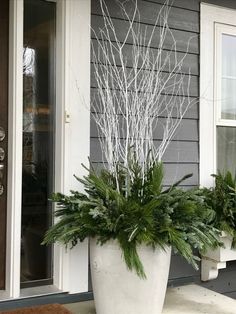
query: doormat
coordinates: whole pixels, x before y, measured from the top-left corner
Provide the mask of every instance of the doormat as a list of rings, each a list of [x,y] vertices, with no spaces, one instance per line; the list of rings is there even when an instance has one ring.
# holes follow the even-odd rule
[[[71,312],[61,305],[59,304],[50,304],[48,305],[38,306],[23,308],[14,310],[6,311],[0,311],[1,314],[72,314],[72,312]]]

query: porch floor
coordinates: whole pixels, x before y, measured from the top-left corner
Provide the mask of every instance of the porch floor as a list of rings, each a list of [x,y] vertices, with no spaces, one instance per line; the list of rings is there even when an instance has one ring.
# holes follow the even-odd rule
[[[193,284],[174,288],[168,288],[164,307],[163,314],[236,314],[236,300],[233,299],[212,291],[202,287]],[[91,302],[84,302],[80,303],[66,304],[65,307],[72,311],[73,314],[95,314],[94,304],[91,300]]]

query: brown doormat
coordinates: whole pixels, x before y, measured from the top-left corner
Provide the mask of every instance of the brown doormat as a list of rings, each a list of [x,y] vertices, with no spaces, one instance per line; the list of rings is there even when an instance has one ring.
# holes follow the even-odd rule
[[[0,313],[3,314],[72,314],[71,312],[61,305],[59,304],[51,304],[47,305],[39,306],[23,308],[9,311],[1,311]]]

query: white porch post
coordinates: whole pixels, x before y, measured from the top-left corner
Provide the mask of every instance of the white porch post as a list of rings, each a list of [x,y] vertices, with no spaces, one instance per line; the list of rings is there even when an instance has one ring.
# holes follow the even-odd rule
[[[88,158],[90,150],[90,23],[91,7],[90,0],[57,0],[58,11],[57,18],[57,70],[56,79],[57,81],[56,94],[57,99],[56,104],[57,111],[56,124],[56,155],[55,190],[67,193],[72,189],[82,189],[72,175],[82,176],[86,173],[80,163],[88,164]],[[56,244],[54,252],[54,283],[59,289],[73,293],[86,292],[88,289],[88,244],[87,241],[70,250],[66,250]]]

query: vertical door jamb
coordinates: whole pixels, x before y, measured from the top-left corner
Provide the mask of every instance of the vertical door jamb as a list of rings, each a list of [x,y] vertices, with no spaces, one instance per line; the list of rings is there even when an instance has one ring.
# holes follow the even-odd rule
[[[57,0],[57,31],[56,94],[56,121],[55,176],[55,190],[68,194],[70,190],[81,190],[81,186],[76,181],[72,174],[80,176],[87,174],[86,170],[80,164],[88,164],[88,158],[90,150],[90,48],[91,0]],[[88,242],[86,239],[83,243],[79,243],[73,250],[66,250],[61,246],[56,244],[54,247],[54,283],[59,289],[73,293],[88,292]],[[69,121],[65,120],[66,112],[70,117]]]
[[[7,238],[6,261],[6,292],[10,298],[18,298],[20,295],[20,264],[21,242],[21,204],[22,168],[22,132],[23,88],[23,63],[22,59],[23,49],[23,0],[9,0],[10,4],[9,29],[9,98],[8,139],[8,184],[7,207]]]

